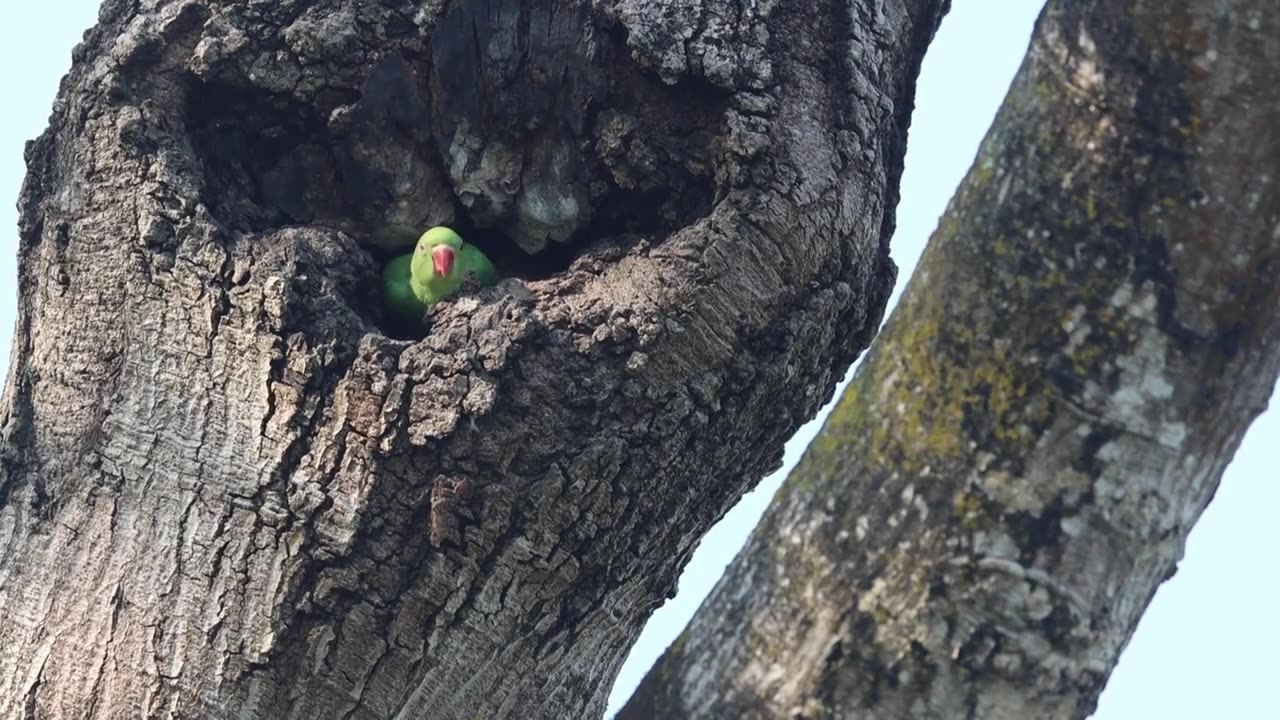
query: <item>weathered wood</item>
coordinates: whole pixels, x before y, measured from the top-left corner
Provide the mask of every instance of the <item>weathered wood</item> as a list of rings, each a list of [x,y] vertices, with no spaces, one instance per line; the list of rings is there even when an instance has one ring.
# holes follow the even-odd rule
[[[1280,369],[1280,14],[1271,0],[1138,2],[1052,0],[1037,24],[1031,49],[970,172],[932,238],[902,301],[833,412],[748,543],[691,623],[645,679],[621,718],[1086,718],[1157,586],[1173,573],[1188,533],[1211,497],[1247,427],[1262,410]]]
[[[64,82],[47,132],[30,147],[21,207],[17,349],[0,408],[0,717],[567,718],[599,716],[613,675],[649,612],[668,592],[697,538],[762,474],[778,466],[783,441],[818,408],[877,327],[894,273],[887,251],[916,70],[945,1],[730,3],[723,0],[506,2],[107,0]],[[451,301],[434,313],[426,339],[402,342],[381,333],[377,273],[385,252],[425,223],[448,220],[510,261],[550,238],[561,250],[509,268],[528,276]]]

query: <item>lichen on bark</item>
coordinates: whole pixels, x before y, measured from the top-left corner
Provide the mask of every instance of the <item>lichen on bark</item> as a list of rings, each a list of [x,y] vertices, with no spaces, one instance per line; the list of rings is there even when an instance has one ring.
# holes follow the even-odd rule
[[[1188,532],[1205,507],[1245,430],[1262,409],[1280,368],[1280,188],[1273,180],[1280,154],[1280,17],[1264,2],[1053,2],[1042,13],[1026,59],[970,171],[936,230],[900,305],[755,533],[684,633],[643,681],[621,718],[1086,718],[1154,591],[1173,573]]]

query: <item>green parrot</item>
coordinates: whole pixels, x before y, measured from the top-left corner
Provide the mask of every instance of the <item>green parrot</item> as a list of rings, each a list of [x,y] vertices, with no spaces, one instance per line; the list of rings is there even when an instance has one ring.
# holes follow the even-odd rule
[[[446,298],[458,290],[468,275],[473,275],[482,286],[492,286],[499,278],[494,267],[488,258],[475,246],[466,244],[459,235],[450,228],[438,226],[426,231],[419,239],[413,253],[395,257],[383,271],[384,298],[389,310],[399,319],[412,325],[421,325],[426,307]]]

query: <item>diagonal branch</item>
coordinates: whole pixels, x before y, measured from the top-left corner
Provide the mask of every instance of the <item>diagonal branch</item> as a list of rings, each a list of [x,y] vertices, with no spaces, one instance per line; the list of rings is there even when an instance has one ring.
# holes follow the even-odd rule
[[[1280,187],[1273,181],[1280,155],[1280,20],[1269,2],[1117,2],[1054,0],[1042,14],[1027,58],[968,176],[956,193],[896,311],[833,412],[746,546],[689,626],[643,681],[621,718],[1086,718],[1156,587],[1173,573],[1188,533],[1208,502],[1246,429],[1263,408],[1280,371]]]

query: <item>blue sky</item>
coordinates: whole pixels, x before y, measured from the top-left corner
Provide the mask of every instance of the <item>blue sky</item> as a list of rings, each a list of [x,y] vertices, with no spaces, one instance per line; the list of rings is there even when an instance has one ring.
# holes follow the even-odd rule
[[[1095,720],[1197,720],[1220,717],[1235,720],[1273,720],[1280,715],[1271,685],[1280,666],[1275,653],[1280,644],[1280,614],[1273,609],[1280,594],[1280,521],[1280,486],[1275,445],[1280,439],[1280,413],[1272,410],[1255,423],[1223,480],[1223,486],[1191,536],[1178,574],[1161,588],[1102,696]],[[1040,0],[1001,0],[997,2],[956,2],[925,61],[911,133],[893,254],[900,267],[900,290],[959,180],[963,177],[1023,55]],[[23,177],[22,144],[43,130],[59,80],[69,66],[71,49],[96,18],[96,0],[59,0],[49,3],[6,2],[0,5],[0,70],[6,108],[0,118],[0,369],[7,371],[15,308],[16,198]],[[666,645],[677,635],[743,543],[784,476],[816,432],[825,412],[799,432],[788,445],[785,467],[745,498],[706,538],[683,575],[679,595],[656,612],[615,685],[611,709],[621,704]]]

